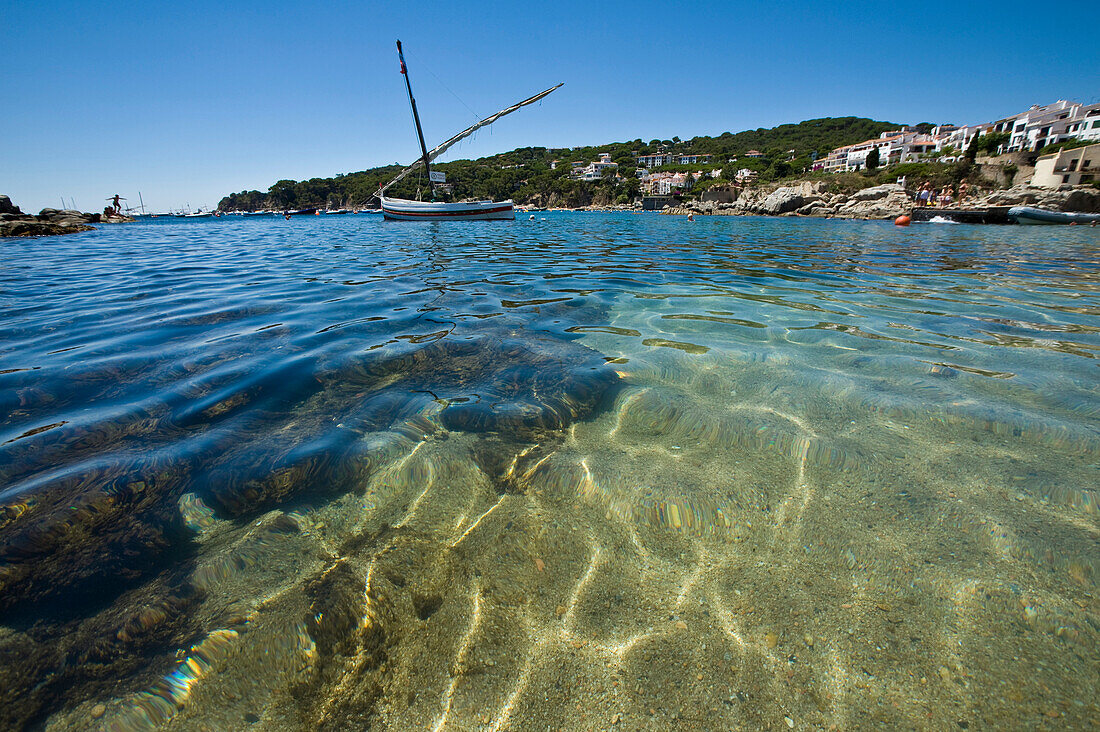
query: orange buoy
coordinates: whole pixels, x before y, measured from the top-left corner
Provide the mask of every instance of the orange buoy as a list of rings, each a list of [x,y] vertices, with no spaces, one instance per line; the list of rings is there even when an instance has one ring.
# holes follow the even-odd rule
[[[901,215],[895,219],[895,225],[900,226],[908,226],[911,222],[910,216],[905,215]]]

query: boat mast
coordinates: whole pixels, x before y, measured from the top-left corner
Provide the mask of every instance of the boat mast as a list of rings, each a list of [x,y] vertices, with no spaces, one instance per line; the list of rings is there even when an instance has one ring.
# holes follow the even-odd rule
[[[431,182],[430,161],[423,134],[415,100],[413,96],[402,49],[401,41],[397,39],[397,47],[399,54],[401,74],[404,76],[421,149],[423,164],[428,177],[429,185],[432,189],[434,200],[434,186],[431,186]]]

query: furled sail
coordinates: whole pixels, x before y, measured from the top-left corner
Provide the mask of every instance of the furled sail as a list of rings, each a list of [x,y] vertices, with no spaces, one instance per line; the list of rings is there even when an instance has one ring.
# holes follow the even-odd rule
[[[437,146],[428,152],[428,158],[429,162],[441,155],[454,145],[472,134],[476,131],[519,109],[542,99],[563,85],[563,82],[559,84],[498,112],[478,122]],[[381,187],[375,195],[381,195],[390,187],[403,179],[411,173],[423,167],[423,158],[418,160],[400,172],[393,180]]]

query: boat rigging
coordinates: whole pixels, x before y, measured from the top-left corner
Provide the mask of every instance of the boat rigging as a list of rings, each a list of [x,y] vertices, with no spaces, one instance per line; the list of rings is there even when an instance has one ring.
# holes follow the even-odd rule
[[[374,195],[381,199],[383,213],[388,219],[423,220],[514,219],[514,209],[512,200],[499,202],[485,201],[458,203],[447,203],[414,201],[386,197],[384,192],[413,172],[423,168],[428,174],[429,183],[433,184],[430,166],[433,161],[453,146],[478,130],[523,107],[541,100],[564,84],[560,83],[479,121],[430,150],[426,148],[415,99],[413,95],[400,39],[397,43],[401,72],[404,77],[422,155],[419,159],[404,169],[393,179],[381,187]]]

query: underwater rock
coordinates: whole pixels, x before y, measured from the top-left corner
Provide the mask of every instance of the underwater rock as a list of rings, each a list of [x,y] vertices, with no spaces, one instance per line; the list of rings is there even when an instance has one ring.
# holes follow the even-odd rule
[[[185,572],[177,571],[123,595],[115,602],[99,610],[81,622],[36,619],[24,629],[0,631],[0,729],[21,729],[33,726],[46,715],[57,711],[63,697],[65,706],[72,707],[89,700],[117,695],[126,688],[140,688],[175,662],[174,651],[199,630],[193,613],[203,594],[181,578]]]
[[[542,336],[507,332],[496,336],[485,336],[463,340],[441,340],[409,353],[365,363],[356,369],[358,380],[376,388],[398,389],[407,394],[422,394],[445,404],[439,419],[446,429],[474,432],[562,429],[590,414],[601,400],[618,382],[618,376],[598,352],[571,341]]]
[[[378,463],[366,435],[392,430],[415,441],[426,439],[440,429],[478,433],[502,433],[520,441],[548,431],[559,431],[590,415],[619,382],[618,375],[598,352],[567,340],[505,333],[454,341],[442,340],[401,353],[380,355],[333,366],[316,376],[323,388],[293,410],[294,423],[286,428],[254,430],[257,437],[241,449],[227,451],[203,480],[208,497],[227,515],[241,516],[315,493],[335,495],[361,486]],[[334,419],[343,429],[331,430]]]
[[[166,551],[187,536],[175,506],[163,499],[178,492],[184,475],[167,471],[125,472],[107,463],[81,470],[63,473],[60,477],[24,487],[13,500],[0,505],[0,612],[65,596],[65,606],[79,605],[83,598],[110,597],[158,565]],[[174,562],[187,555],[177,550]],[[62,607],[62,614],[72,608]]]

